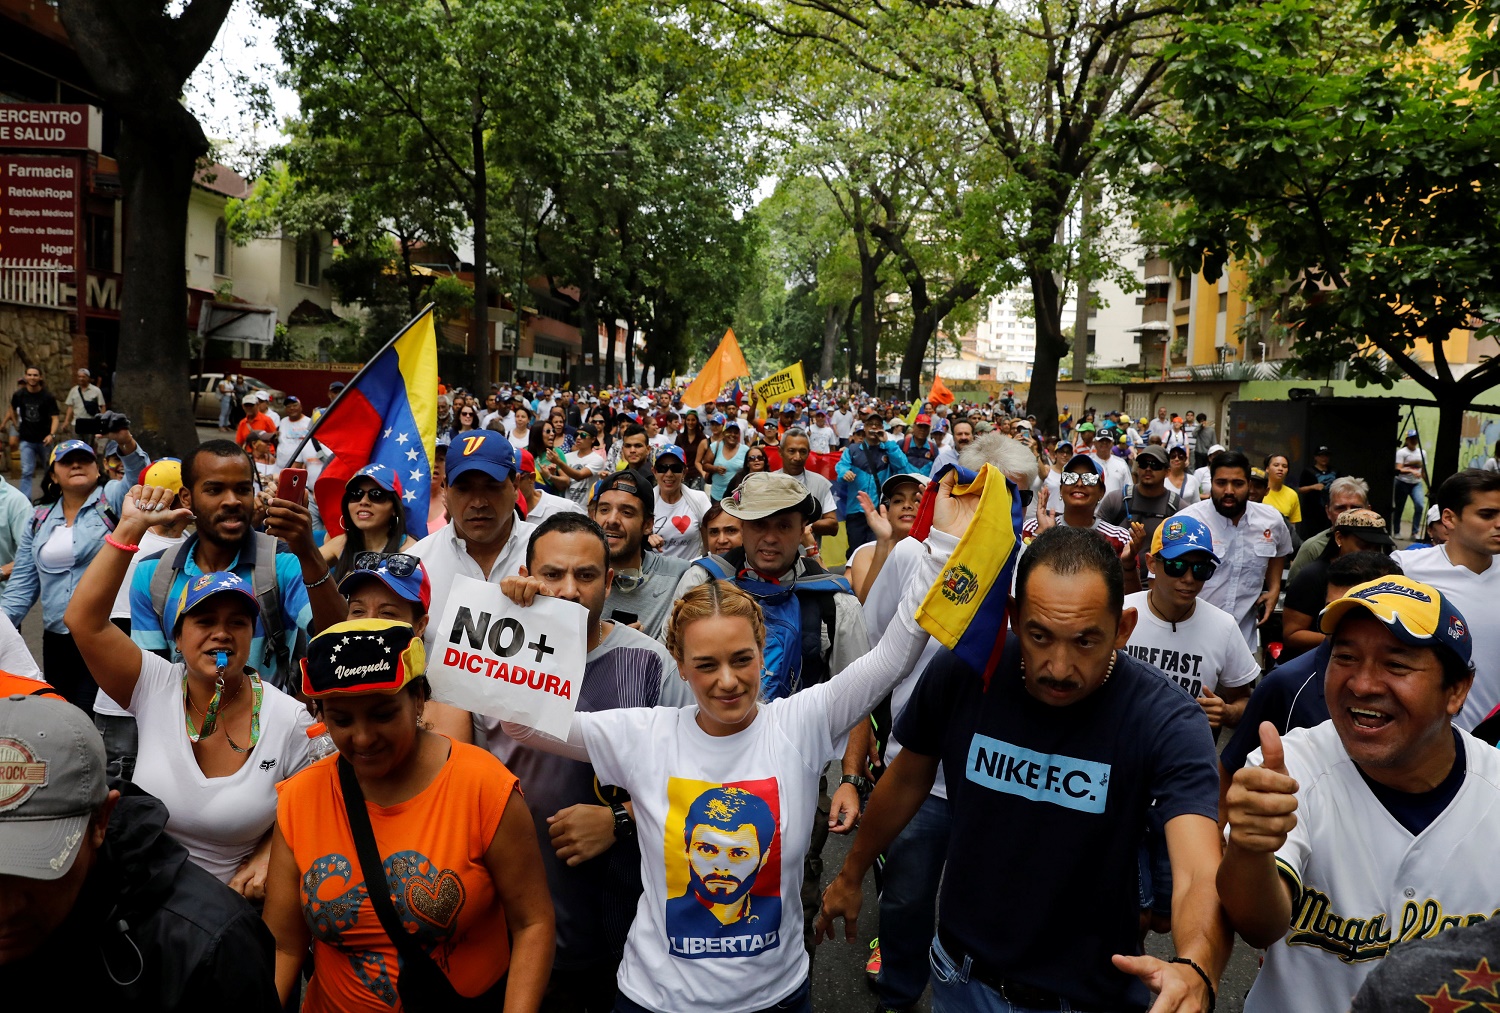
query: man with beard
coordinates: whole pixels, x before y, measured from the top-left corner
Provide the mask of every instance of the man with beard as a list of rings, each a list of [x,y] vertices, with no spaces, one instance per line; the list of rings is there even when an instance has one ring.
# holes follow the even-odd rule
[[[182,463],[182,502],[193,511],[195,534],[183,544],[139,561],[130,582],[130,635],[140,647],[172,660],[176,648],[170,636],[178,603],[189,580],[206,573],[230,571],[253,586],[262,618],[251,645],[248,664],[281,689],[289,685],[290,671],[308,637],[346,618],[347,607],[311,534],[311,515],[305,505],[273,498],[262,534],[252,528],[256,489],[254,463],[234,442],[220,439],[201,443]],[[286,542],[291,552],[278,552],[278,540]]]
[[[497,584],[505,577],[516,575],[523,562],[526,546],[535,526],[516,516],[515,507],[519,489],[515,451],[505,434],[483,430],[464,434],[464,440],[453,442],[445,459],[444,496],[451,522],[419,541],[409,552],[424,560],[434,591],[429,613],[441,618],[454,577],[463,575]],[[424,631],[424,642],[430,658],[433,654],[438,625],[435,621]]]
[[[1218,454],[1210,465],[1210,500],[1187,506],[1178,516],[1191,516],[1203,522],[1212,534],[1213,552],[1222,562],[1202,590],[1201,599],[1226,611],[1237,620],[1241,632],[1252,651],[1256,648],[1256,629],[1271,617],[1280,593],[1285,558],[1292,550],[1291,536],[1280,512],[1268,504],[1251,502],[1249,495],[1251,466],[1244,454],[1234,450]]]
[[[603,531],[607,541],[613,578],[605,605],[606,616],[615,621],[634,626],[653,639],[659,639],[673,602],[673,590],[690,564],[688,560],[645,550],[645,539],[652,526],[655,508],[655,491],[641,480],[633,468],[607,476],[600,484],[590,507],[590,515]]]
[[[727,786],[708,789],[693,800],[685,816],[684,838],[689,876],[687,892],[666,902],[666,925],[673,953],[725,952],[711,946],[699,951],[691,940],[775,934],[781,922],[781,902],[779,894],[760,896],[751,893],[757,877],[770,855],[778,823],[767,802],[744,788]]]

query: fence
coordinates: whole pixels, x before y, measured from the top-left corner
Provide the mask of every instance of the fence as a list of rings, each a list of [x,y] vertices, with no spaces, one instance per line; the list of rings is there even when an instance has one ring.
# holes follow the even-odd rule
[[[62,298],[62,275],[72,273],[71,268],[43,261],[11,258],[0,260],[0,302],[55,309],[64,309]]]

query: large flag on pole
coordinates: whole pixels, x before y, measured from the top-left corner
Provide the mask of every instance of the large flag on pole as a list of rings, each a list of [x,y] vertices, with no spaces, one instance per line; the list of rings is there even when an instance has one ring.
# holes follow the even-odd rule
[[[335,455],[316,480],[314,491],[322,518],[331,536],[343,532],[342,501],[345,485],[359,470],[370,464],[384,465],[396,475],[408,533],[417,539],[426,536],[436,442],[438,363],[433,313],[431,304],[401,330],[346,386],[310,432]]]
[[[726,385],[740,377],[749,375],[749,370],[734,334],[731,328],[726,333],[693,382],[683,393],[682,401],[685,406],[694,407],[709,403],[715,400]]]
[[[1002,653],[1007,629],[1007,606],[1020,547],[1023,510],[1015,487],[995,466],[987,464],[977,475],[953,464],[947,466],[930,481],[911,532],[914,538],[925,538],[931,527],[940,480],[950,471],[955,472],[954,497],[978,497],[977,511],[950,557],[948,564],[919,607],[915,617],[923,628],[977,672],[981,673],[986,688]]]
[[[794,364],[779,371],[754,386],[758,407],[758,414],[765,416],[773,403],[801,395],[805,395],[807,391],[803,365],[800,360]]]

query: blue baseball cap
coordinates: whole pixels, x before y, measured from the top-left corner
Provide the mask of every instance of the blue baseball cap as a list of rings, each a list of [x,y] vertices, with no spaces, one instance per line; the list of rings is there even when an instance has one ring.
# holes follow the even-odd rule
[[[686,463],[685,453],[682,448],[673,444],[669,444],[660,447],[655,455],[654,460],[659,462],[663,457],[670,456],[675,457],[685,465]]]
[[[76,452],[82,452],[97,460],[97,455],[94,449],[89,443],[76,439],[70,439],[57,444],[53,449],[49,462],[49,466],[56,463],[69,454]]]
[[[184,585],[172,626],[175,631],[182,618],[199,607],[207,600],[221,594],[239,594],[246,599],[259,627],[259,604],[250,583],[237,574],[227,571],[216,571],[189,578]]]
[[[1177,515],[1166,518],[1158,527],[1153,536],[1150,550],[1151,554],[1163,559],[1174,559],[1192,552],[1205,552],[1216,563],[1221,562],[1213,549],[1212,535],[1207,525],[1195,517]]]
[[[708,420],[710,424],[715,424],[722,425],[726,423],[727,419],[725,415],[721,413],[713,413]]]
[[[360,478],[369,478],[385,490],[399,494],[403,491],[399,482],[399,478],[391,468],[383,464],[373,463],[362,468],[352,476],[346,484],[346,489]]]
[[[1072,471],[1073,465],[1081,461],[1087,463],[1095,474],[1103,475],[1104,470],[1102,464],[1093,453],[1080,453],[1072,456],[1064,466],[1063,471]]]
[[[420,604],[424,613],[430,609],[432,594],[431,582],[424,563],[405,553],[361,552],[353,559],[354,567],[339,584],[339,592],[348,598],[360,580],[368,578],[378,579],[397,595],[408,602]]]
[[[464,432],[453,439],[446,457],[446,483],[451,486],[460,475],[470,471],[479,471],[498,481],[504,481],[517,473],[518,465],[513,446],[505,435],[490,431]]]

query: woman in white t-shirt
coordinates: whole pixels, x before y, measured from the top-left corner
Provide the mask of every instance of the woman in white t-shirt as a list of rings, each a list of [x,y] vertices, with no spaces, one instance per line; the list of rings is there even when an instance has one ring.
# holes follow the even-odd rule
[[[127,494],[119,523],[76,587],[66,615],[77,647],[103,691],[124,705],[137,722],[140,737],[134,782],[166,804],[168,831],[187,848],[191,860],[252,901],[263,897],[277,800],[275,785],[307,764],[311,745],[305,731],[313,723],[306,709],[246,667],[260,611],[250,583],[230,572],[215,572],[191,578],[180,600],[167,605],[172,634],[184,660],[176,665],[139,647],[109,620],[110,607],[143,535],[152,523],[174,524],[191,517],[191,510],[171,507],[174,494],[167,488],[137,486]]]
[[[690,560],[699,558],[702,554],[701,521],[712,505],[706,493],[685,487],[686,459],[684,449],[674,444],[657,449],[653,466],[657,482],[652,533],[652,548],[664,555]]]
[[[896,474],[885,481],[881,488],[881,502],[878,508],[863,491],[857,494],[874,539],[857,547],[846,562],[845,573],[857,598],[863,604],[892,548],[909,534],[915,521],[928,478],[916,473]]]
[[[600,782],[619,785],[632,795],[644,886],[619,970],[617,1010],[746,1012],[771,1008],[811,1011],[800,889],[823,769],[843,751],[844,737],[912,669],[929,638],[913,616],[973,515],[974,499],[952,499],[948,477],[935,506],[935,527],[896,618],[873,650],[825,682],[767,704],[759,701],[766,629],[757,603],[732,583],[715,581],[695,587],[676,602],[665,640],[695,698],[695,706],[619,709],[575,714],[566,743],[507,722],[504,731],[530,745],[593,764]],[[501,586],[515,601],[528,605],[541,586],[532,577],[507,578]]]

